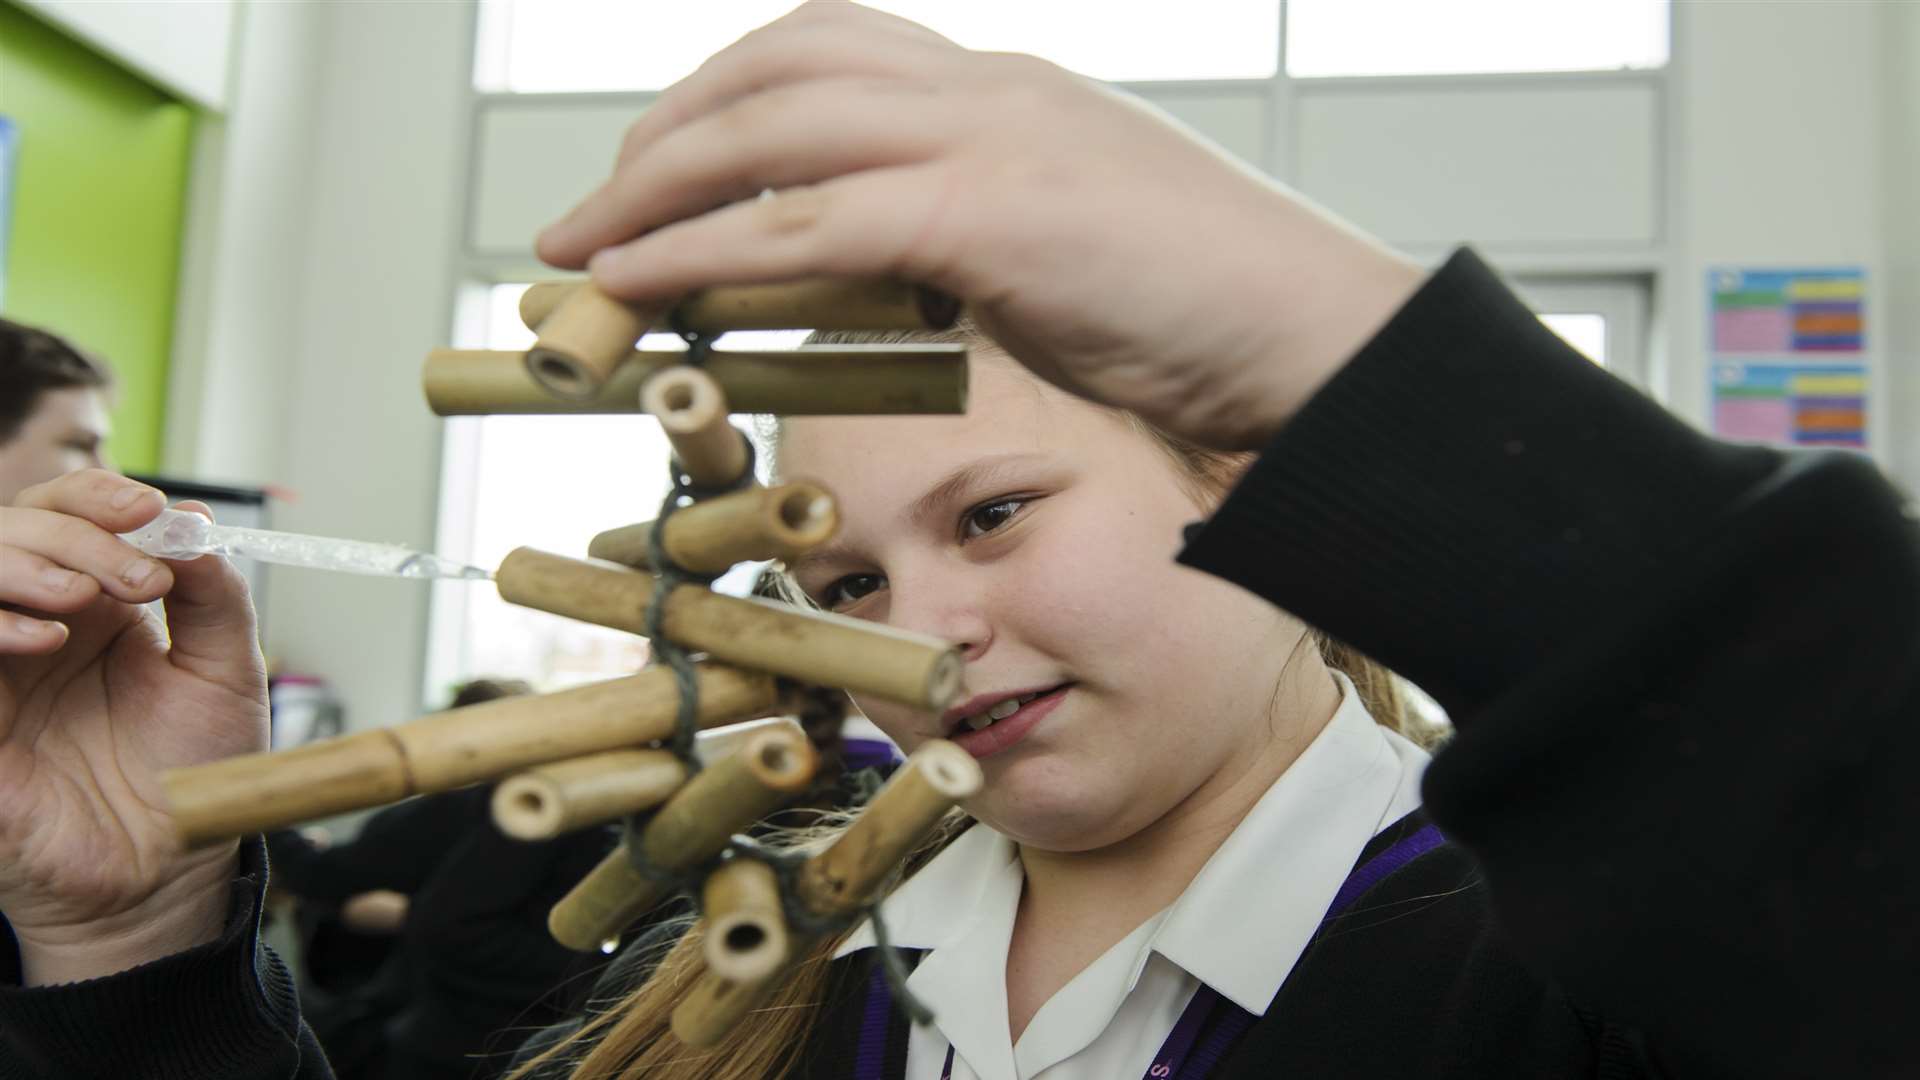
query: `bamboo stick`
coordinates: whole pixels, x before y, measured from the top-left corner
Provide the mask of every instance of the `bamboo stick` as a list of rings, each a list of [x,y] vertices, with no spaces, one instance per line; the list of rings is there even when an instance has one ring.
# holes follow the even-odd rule
[[[963,665],[957,651],[940,640],[834,614],[806,611],[778,602],[725,596],[700,586],[682,585],[667,595],[660,628],[669,639],[723,661],[772,672],[815,685],[838,687],[933,711],[944,710],[959,691]],[[643,635],[656,579],[627,570],[520,547],[503,560],[496,573],[496,585],[506,602]]]
[[[729,422],[727,400],[714,378],[698,368],[682,365],[666,369],[647,381],[640,390],[642,410],[655,415],[666,433],[682,470],[697,486],[715,489],[726,488],[738,483],[748,470],[750,457],[746,436]]]
[[[702,908],[708,928],[702,942],[709,970],[739,983],[756,983],[771,977],[785,967],[789,953],[788,935],[776,873],[766,863],[749,857],[733,857],[707,877],[702,893]]]
[[[948,329],[958,320],[959,304],[943,292],[890,279],[815,278],[781,283],[739,286],[717,286],[688,295],[661,324],[709,335],[734,330],[801,329],[839,330]],[[531,285],[518,301],[521,320],[531,330],[539,330],[544,320],[582,283],[578,282],[548,282]]]
[[[932,740],[916,750],[856,821],[830,848],[804,863],[796,883],[796,897],[803,908],[820,917],[851,914],[870,901],[885,877],[925,836],[953,805],[979,791],[983,778],[978,764],[966,751],[945,740]],[[681,1042],[696,1047],[712,1045],[751,1011],[784,974],[752,982],[728,978],[709,965],[672,1013],[672,1031]],[[790,958],[806,957],[815,941],[796,940],[790,950]]]
[[[797,730],[775,728],[756,736],[742,751],[705,768],[663,804],[642,830],[638,841],[644,858],[658,870],[672,874],[691,870],[719,855],[733,835],[759,820],[810,782],[818,761],[809,741]],[[660,902],[671,885],[637,871],[623,842],[550,910],[549,928],[558,943],[582,951],[595,949]]]
[[[802,865],[795,882],[797,897],[810,911],[822,916],[845,916],[860,909],[926,833],[956,804],[978,792],[983,782],[982,770],[973,756],[956,744],[935,738],[914,751],[849,828],[839,836],[831,846]]]
[[[741,412],[811,415],[955,414],[965,412],[967,392],[967,348],[962,345],[838,345],[787,350],[727,350],[710,353],[704,367],[720,385],[731,407]],[[431,410],[441,416],[508,414],[631,414],[640,412],[639,388],[654,373],[685,361],[683,350],[633,351],[593,397],[578,399],[556,398],[529,374],[522,352],[436,349],[429,351],[422,370],[423,389]]]
[[[490,804],[494,822],[504,834],[527,841],[548,839],[584,826],[617,819],[661,803],[687,780],[687,767],[668,750],[614,750],[549,764],[505,777],[495,789]]]
[[[492,798],[492,815],[497,826],[508,835],[527,840],[545,839],[590,824],[613,820],[661,803],[686,781],[687,769],[670,751],[621,749],[562,760],[514,774],[502,779]],[[694,756],[705,765],[737,752],[752,739],[771,728],[805,732],[794,717],[784,716],[733,723],[696,732]]]
[[[794,715],[781,715],[730,723],[720,726],[701,730],[696,733],[694,752],[703,767],[739,751],[765,730],[777,728],[805,733],[805,728]]]
[[[569,292],[540,323],[535,345],[525,353],[526,369],[538,384],[555,396],[574,401],[591,400],[606,383],[616,367],[630,355],[639,339],[665,315],[665,305],[638,305],[617,300],[590,283],[584,283]]]
[[[838,524],[837,507],[830,493],[816,484],[797,482],[769,488],[755,488],[699,501],[671,514],[660,538],[667,556],[683,568],[697,573],[718,574],[740,562],[793,558],[830,538]],[[651,521],[604,531],[593,538],[588,549],[588,557],[619,563],[634,569],[651,570],[650,543],[654,525]]]
[[[553,694],[507,698],[430,715],[407,723],[276,753],[246,755],[163,773],[162,785],[176,827],[185,844],[202,844],[486,780],[523,767],[660,740],[673,733],[679,694],[671,671],[663,668]],[[770,709],[778,702],[774,680],[764,673],[704,662],[698,672],[701,723],[709,726]]]

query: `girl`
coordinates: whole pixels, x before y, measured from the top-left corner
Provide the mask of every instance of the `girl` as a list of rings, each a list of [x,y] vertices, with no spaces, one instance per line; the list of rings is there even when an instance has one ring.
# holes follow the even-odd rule
[[[1919,851],[1904,825],[1920,807],[1904,769],[1920,704],[1920,549],[1912,513],[1867,463],[1848,457],[1794,458],[1705,440],[1558,344],[1469,252],[1429,277],[1111,93],[1031,59],[968,53],[910,24],[842,4],[818,4],[742,40],[667,94],[632,127],[613,178],[541,239],[541,254],[635,300],[808,273],[898,274],[957,292],[1009,357],[1082,405],[989,356],[964,420],[792,421],[779,441],[784,470],[825,478],[846,503],[844,535],[796,571],[813,598],[850,614],[947,635],[967,650],[971,698],[945,717],[871,710],[904,743],[955,733],[990,777],[970,827],[922,862],[886,908],[938,1024],[907,1031],[865,971],[872,939],[855,928],[754,1031],[701,1058],[656,1037],[677,972],[530,1048],[537,1076],[1765,1076],[1914,1074]],[[20,936],[24,988],[0,990],[0,1060],[20,1074],[57,1060],[67,1075],[322,1077],[276,964],[253,940],[259,847],[178,855],[150,796],[156,770],[256,746],[233,582],[195,563],[128,576],[112,532],[151,518],[154,496],[97,474],[35,490],[5,521],[0,600],[45,614],[10,624],[0,731],[0,904]],[[1423,774],[1419,748],[1368,718],[1358,689],[1306,641],[1310,625],[1379,659],[1438,697],[1460,729]],[[125,613],[169,586],[172,654]],[[1216,507],[1224,470],[1172,442],[1259,456]],[[60,565],[84,574],[66,593],[36,583]]]
[[[1242,589],[1174,563],[1182,526],[1212,508],[1245,463],[1242,456],[1201,450],[1039,382],[975,333],[900,336],[971,341],[971,411],[961,418],[788,419],[773,430],[776,469],[825,481],[839,496],[844,525],[836,540],[793,565],[791,579],[806,603],[955,641],[968,661],[968,696],[941,717],[865,700],[864,711],[907,752],[931,737],[951,738],[980,757],[988,785],[965,809],[983,827],[954,831],[884,909],[894,943],[929,952],[907,985],[939,1015],[937,1028],[915,1030],[906,1075],[1117,1076],[1142,1073],[1202,979],[1263,1012],[1364,846],[1382,830],[1406,828],[1426,752],[1391,729],[1414,725],[1385,672]],[[540,1075],[563,1076],[584,1043],[600,1042],[579,1072],[610,1075],[640,1046],[634,1075],[708,1077],[785,1075],[798,1061],[825,982],[861,991],[822,963],[729,1044],[698,1055],[664,1037],[669,1009],[696,970],[697,941],[687,939],[663,959],[660,983],[603,1010],[606,1019],[542,1058]],[[865,929],[821,948],[819,960],[847,956],[874,944]],[[850,1064],[823,1047],[809,1075],[844,1075]],[[646,945],[605,990],[633,979]],[[867,1036],[900,1043],[905,1027]],[[838,965],[855,976],[871,957]]]

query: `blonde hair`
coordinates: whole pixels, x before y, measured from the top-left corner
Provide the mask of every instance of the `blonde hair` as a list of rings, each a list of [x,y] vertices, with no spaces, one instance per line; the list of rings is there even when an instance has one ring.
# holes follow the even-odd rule
[[[787,1075],[797,1063],[809,1031],[829,989],[829,966],[834,953],[854,927],[820,938],[757,1007],[751,1021],[738,1024],[713,1046],[692,1049],[671,1036],[671,1013],[705,969],[702,951],[703,927],[691,916],[682,916],[658,928],[643,941],[659,941],[633,960],[641,981],[598,1010],[590,1003],[590,1015],[578,1030],[522,1064],[502,1080],[528,1080],[565,1074],[571,1080],[767,1080]],[[857,816],[857,812],[824,812],[817,824],[777,831],[762,842],[788,850],[824,850]],[[901,878],[910,877],[957,837],[972,820],[956,809],[948,814],[903,863]]]
[[[506,1080],[529,1080],[569,1061],[571,1080],[764,1080],[785,1075],[797,1062],[812,1023],[829,989],[829,963],[846,932],[822,938],[761,1005],[750,1023],[740,1023],[715,1046],[699,1049],[685,1047],[670,1035],[670,1014],[703,970],[700,927],[689,917],[676,922],[677,939],[636,959],[651,976],[589,1019],[580,1029],[513,1072]],[[1424,746],[1438,742],[1443,730],[1423,719],[1412,704],[1405,682],[1384,666],[1336,639],[1309,626],[1306,632],[1326,666],[1347,676],[1374,721]],[[1254,454],[1216,451],[1172,435],[1123,410],[1109,410],[1167,453],[1197,506],[1211,512],[1250,466]],[[999,352],[1001,348],[965,320],[949,331],[830,332],[811,335],[808,344],[962,343]],[[790,848],[814,850],[828,845],[856,815],[843,812],[805,830],[786,830],[778,842]],[[906,862],[902,877],[909,877],[963,831],[970,819],[956,810]],[[779,418],[766,416],[757,424],[768,463],[777,462]],[[783,573],[779,585],[786,600],[805,604],[805,596]]]

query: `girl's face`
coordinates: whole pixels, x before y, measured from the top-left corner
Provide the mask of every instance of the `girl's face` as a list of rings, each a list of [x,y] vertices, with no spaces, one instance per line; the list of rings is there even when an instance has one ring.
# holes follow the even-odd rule
[[[953,641],[967,660],[966,687],[953,712],[941,717],[871,698],[857,704],[908,753],[930,737],[954,737],[981,759],[988,783],[966,809],[1018,842],[1053,851],[1090,851],[1130,837],[1198,793],[1247,769],[1284,731],[1272,719],[1284,666],[1304,634],[1301,624],[1236,586],[1174,563],[1182,528],[1205,514],[1166,451],[1121,419],[1055,390],[1006,359],[975,348],[970,413],[959,417],[798,418],[785,422],[779,456],[782,474],[824,483],[838,497],[842,528],[831,542],[795,563],[794,573],[809,596],[830,610]],[[1035,694],[1042,695],[976,733],[963,716]]]

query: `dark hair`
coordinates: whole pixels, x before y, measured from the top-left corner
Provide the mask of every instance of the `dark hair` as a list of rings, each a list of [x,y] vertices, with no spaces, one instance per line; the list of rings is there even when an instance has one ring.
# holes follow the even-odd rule
[[[484,677],[469,681],[457,687],[449,707],[457,708],[503,698],[531,694],[533,689],[527,682],[517,679]]]
[[[0,318],[0,444],[12,440],[37,408],[44,392],[77,387],[109,387],[113,380],[107,368],[52,333]]]

